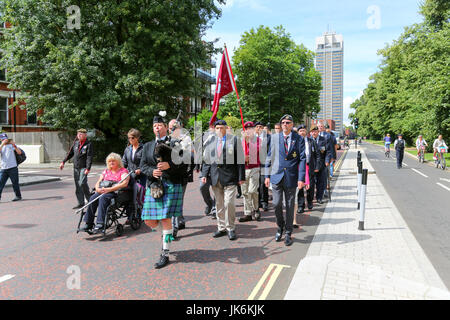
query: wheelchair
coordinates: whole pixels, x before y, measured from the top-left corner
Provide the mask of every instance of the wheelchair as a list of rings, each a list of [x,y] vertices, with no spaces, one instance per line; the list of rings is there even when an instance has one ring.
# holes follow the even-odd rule
[[[120,223],[120,219],[127,218],[131,228],[134,230],[138,230],[142,224],[141,214],[142,212],[145,192],[145,188],[131,178],[130,186],[113,193],[113,197],[106,211],[105,221],[101,230],[101,234],[106,235],[106,230],[115,227],[115,232],[117,236],[123,235],[125,223]],[[78,224],[77,233],[81,232],[80,227],[90,202],[82,208]],[[136,196],[135,206],[134,207],[132,198],[133,192],[133,188],[135,188]],[[89,235],[98,234],[93,232],[93,229],[86,231]],[[91,195],[95,194],[95,189],[93,189]],[[99,197],[94,200],[91,203],[99,199]],[[97,217],[98,212],[96,214]]]

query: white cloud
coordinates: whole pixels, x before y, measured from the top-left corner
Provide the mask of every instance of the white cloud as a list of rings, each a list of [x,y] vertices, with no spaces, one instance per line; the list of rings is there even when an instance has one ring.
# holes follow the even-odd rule
[[[223,5],[219,6],[225,10],[228,10],[232,8],[232,7],[247,8],[257,11],[271,12],[270,11],[270,9],[262,3],[266,2],[267,1],[259,0],[227,0],[225,5]]]

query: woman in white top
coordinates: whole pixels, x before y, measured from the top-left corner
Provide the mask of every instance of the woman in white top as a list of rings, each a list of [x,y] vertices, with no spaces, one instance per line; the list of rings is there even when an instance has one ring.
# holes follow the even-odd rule
[[[442,135],[439,135],[437,140],[436,138],[435,142],[434,140],[433,146],[434,152],[433,157],[436,161],[436,153],[438,152],[438,148],[441,147],[445,147],[448,151],[448,147],[443,139]]]

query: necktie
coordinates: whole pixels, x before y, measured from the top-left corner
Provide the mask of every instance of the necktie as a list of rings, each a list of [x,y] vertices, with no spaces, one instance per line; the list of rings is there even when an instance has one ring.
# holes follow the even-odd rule
[[[223,146],[222,144],[222,140],[223,139],[219,140],[218,147],[217,146],[218,150],[217,148],[218,154],[219,159],[222,153]]]
[[[288,153],[288,143],[287,143],[289,136],[284,137],[285,141],[284,140],[285,150],[286,156]]]

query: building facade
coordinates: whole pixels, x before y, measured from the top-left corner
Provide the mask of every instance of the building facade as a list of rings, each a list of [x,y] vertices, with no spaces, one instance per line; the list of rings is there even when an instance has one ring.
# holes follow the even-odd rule
[[[315,68],[321,75],[323,88],[320,94],[320,111],[317,115],[317,120],[333,120],[335,124],[335,130],[341,132],[343,128],[343,61],[344,47],[343,36],[334,32],[326,32],[321,36],[316,38],[316,53]]]

